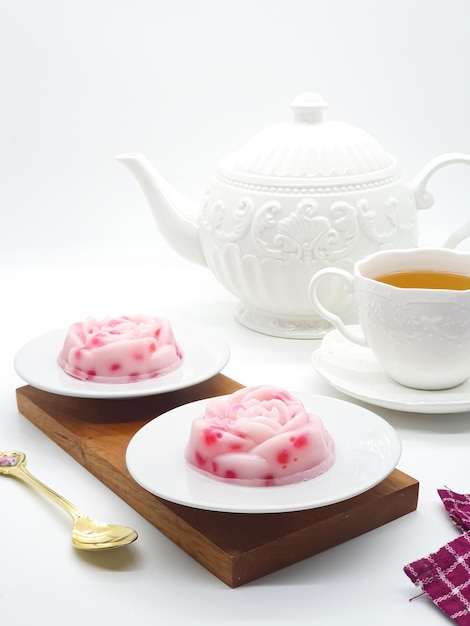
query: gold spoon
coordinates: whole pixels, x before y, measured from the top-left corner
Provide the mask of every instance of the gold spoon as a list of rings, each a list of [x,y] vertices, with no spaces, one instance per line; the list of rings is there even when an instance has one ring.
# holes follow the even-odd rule
[[[136,540],[138,535],[133,529],[123,526],[98,522],[91,519],[70,502],[48,487],[29,472],[25,467],[26,457],[24,453],[16,451],[12,452],[0,452],[0,474],[16,477],[44,494],[69,513],[73,519],[74,525],[71,539],[75,548],[83,550],[103,550],[125,546]]]

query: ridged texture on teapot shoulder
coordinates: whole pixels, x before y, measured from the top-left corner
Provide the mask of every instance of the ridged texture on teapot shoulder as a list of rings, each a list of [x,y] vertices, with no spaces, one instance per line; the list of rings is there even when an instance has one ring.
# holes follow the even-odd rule
[[[393,159],[376,140],[363,130],[346,123],[329,121],[321,124],[281,124],[270,127],[260,132],[242,149],[236,155],[233,163],[234,171],[251,175],[291,178],[336,178],[363,175],[383,170],[393,165]]]

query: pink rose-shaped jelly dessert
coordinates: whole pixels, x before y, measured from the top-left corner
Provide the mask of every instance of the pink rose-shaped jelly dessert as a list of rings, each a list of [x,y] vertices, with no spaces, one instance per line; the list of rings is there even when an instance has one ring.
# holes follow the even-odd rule
[[[179,367],[183,359],[182,352],[175,339],[170,323],[166,318],[141,315],[115,318],[108,317],[99,321],[91,317],[74,324],[69,328],[62,348],[58,357],[58,363],[68,374],[78,379],[101,383],[125,383],[148,379],[166,374]]]
[[[194,468],[217,478],[243,485],[260,486],[283,485],[311,479],[327,471],[334,463],[334,443],[319,417],[308,412],[300,401],[281,388],[269,386],[255,386],[239,390],[230,396],[214,398],[208,401],[203,415],[193,421],[186,450],[186,460]]]

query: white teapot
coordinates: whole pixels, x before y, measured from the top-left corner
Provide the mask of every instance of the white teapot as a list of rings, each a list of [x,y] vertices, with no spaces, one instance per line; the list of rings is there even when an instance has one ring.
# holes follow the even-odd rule
[[[305,93],[296,97],[290,105],[294,113],[293,122],[274,125],[260,132],[242,149],[223,158],[206,191],[201,208],[172,188],[155,170],[143,155],[134,153],[117,156],[136,176],[146,195],[163,236],[176,251],[191,261],[209,266],[219,282],[242,301],[235,314],[239,322],[250,329],[274,336],[298,338],[320,338],[331,327],[314,309],[308,296],[308,286],[313,275],[320,269],[333,266],[352,271],[356,261],[378,250],[416,247],[418,238],[417,209],[430,208],[434,199],[425,188],[432,174],[445,165],[453,163],[470,163],[470,156],[463,154],[447,154],[432,160],[410,183],[403,175],[395,158],[385,151],[378,142],[363,130],[343,122],[323,120],[323,114],[328,105],[318,94]],[[338,283],[321,296],[331,309],[355,321],[354,301]],[[466,236],[466,231],[454,237],[453,246]]]

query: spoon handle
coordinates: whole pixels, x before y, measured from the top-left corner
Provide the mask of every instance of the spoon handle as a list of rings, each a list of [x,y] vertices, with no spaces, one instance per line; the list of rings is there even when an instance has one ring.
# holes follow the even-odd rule
[[[81,517],[87,517],[77,507],[37,478],[27,470],[25,466],[26,460],[24,453],[20,452],[8,452],[6,453],[0,452],[0,474],[9,475],[22,481],[42,493],[70,514],[75,521]]]

